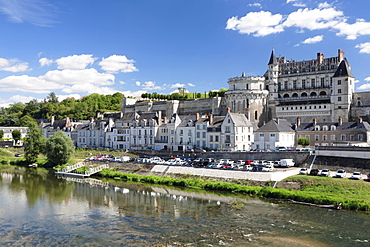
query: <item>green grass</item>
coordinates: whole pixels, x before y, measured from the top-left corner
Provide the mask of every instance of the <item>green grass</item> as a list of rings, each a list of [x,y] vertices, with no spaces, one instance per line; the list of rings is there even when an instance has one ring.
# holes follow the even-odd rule
[[[308,203],[323,205],[331,205],[342,204],[343,209],[363,211],[370,211],[370,183],[362,181],[353,181],[346,179],[340,179],[326,178],[307,176],[294,176],[286,180],[300,183],[303,189],[299,191],[295,191],[278,188],[250,186],[245,186],[240,184],[215,181],[208,181],[201,179],[181,179],[168,177],[144,176],[136,174],[127,174],[108,169],[106,169],[99,173],[103,177],[112,178],[116,180],[175,186],[208,190],[224,191],[249,195],[253,195],[265,198],[270,198],[287,200],[291,200]]]

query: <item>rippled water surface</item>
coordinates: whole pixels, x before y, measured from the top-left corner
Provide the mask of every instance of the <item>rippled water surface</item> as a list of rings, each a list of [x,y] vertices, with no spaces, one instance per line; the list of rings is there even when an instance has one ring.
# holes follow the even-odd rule
[[[232,246],[370,246],[370,216],[367,214],[294,205],[266,202],[258,199],[240,198],[217,194],[200,192],[193,192],[134,184],[114,184],[85,180],[86,183],[57,178],[51,173],[41,172],[35,169],[17,171],[22,174],[0,173],[0,241],[2,245],[29,246]],[[236,202],[246,205],[241,209],[236,209],[231,205]]]

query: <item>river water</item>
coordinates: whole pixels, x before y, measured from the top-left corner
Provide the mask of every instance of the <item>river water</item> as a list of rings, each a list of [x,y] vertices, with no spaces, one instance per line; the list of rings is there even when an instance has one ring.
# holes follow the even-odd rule
[[[74,181],[55,177],[53,173],[38,169],[22,169],[12,173],[0,173],[0,245],[21,246],[267,246],[370,246],[370,218],[368,214],[295,205],[274,203],[253,198],[237,197],[225,194],[208,193],[160,187],[151,187],[139,184],[99,182],[94,180]],[[232,206],[233,204],[245,206],[240,209]]]

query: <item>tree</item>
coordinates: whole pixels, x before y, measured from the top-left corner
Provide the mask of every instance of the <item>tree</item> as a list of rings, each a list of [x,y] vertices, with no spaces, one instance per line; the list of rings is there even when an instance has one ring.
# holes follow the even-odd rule
[[[2,139],[4,135],[4,131],[2,130],[0,130],[0,139]]]
[[[12,131],[12,138],[15,140],[20,140],[21,138],[21,131],[17,129],[16,129]]]
[[[61,131],[57,131],[53,136],[49,137],[47,141],[46,140],[45,153],[49,162],[54,165],[61,165],[66,164],[74,153],[75,150],[74,147],[72,140],[68,137]]]
[[[31,123],[29,126],[29,131],[26,138],[24,143],[25,147],[24,148],[26,161],[31,164],[36,162],[39,154],[44,150],[45,144],[45,139],[42,135],[42,133],[40,129],[39,130],[36,123]]]
[[[304,137],[300,137],[298,140],[298,145],[300,145],[304,147],[309,146],[310,144],[310,140],[308,138]]]

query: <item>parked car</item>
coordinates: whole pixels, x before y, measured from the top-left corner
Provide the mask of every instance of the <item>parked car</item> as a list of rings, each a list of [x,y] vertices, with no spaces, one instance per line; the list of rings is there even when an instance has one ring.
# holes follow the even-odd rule
[[[322,169],[320,175],[323,176],[330,176],[330,172],[329,169]]]
[[[320,173],[319,169],[311,169],[309,174],[315,176],[319,175],[319,171]]]
[[[353,172],[353,173],[350,178],[351,179],[359,180],[363,177],[362,176],[360,172]]]
[[[370,174],[367,175],[367,180],[370,181]]]
[[[13,156],[17,157],[21,157],[21,154],[17,153]]]
[[[306,175],[308,173],[308,169],[306,168],[301,168],[299,172],[299,174]]]
[[[269,164],[265,165],[262,169],[262,171],[267,171],[265,172],[274,171],[274,167],[273,164]]]
[[[336,173],[334,177],[339,178],[345,178],[346,176],[346,171],[342,169],[339,169]]]

